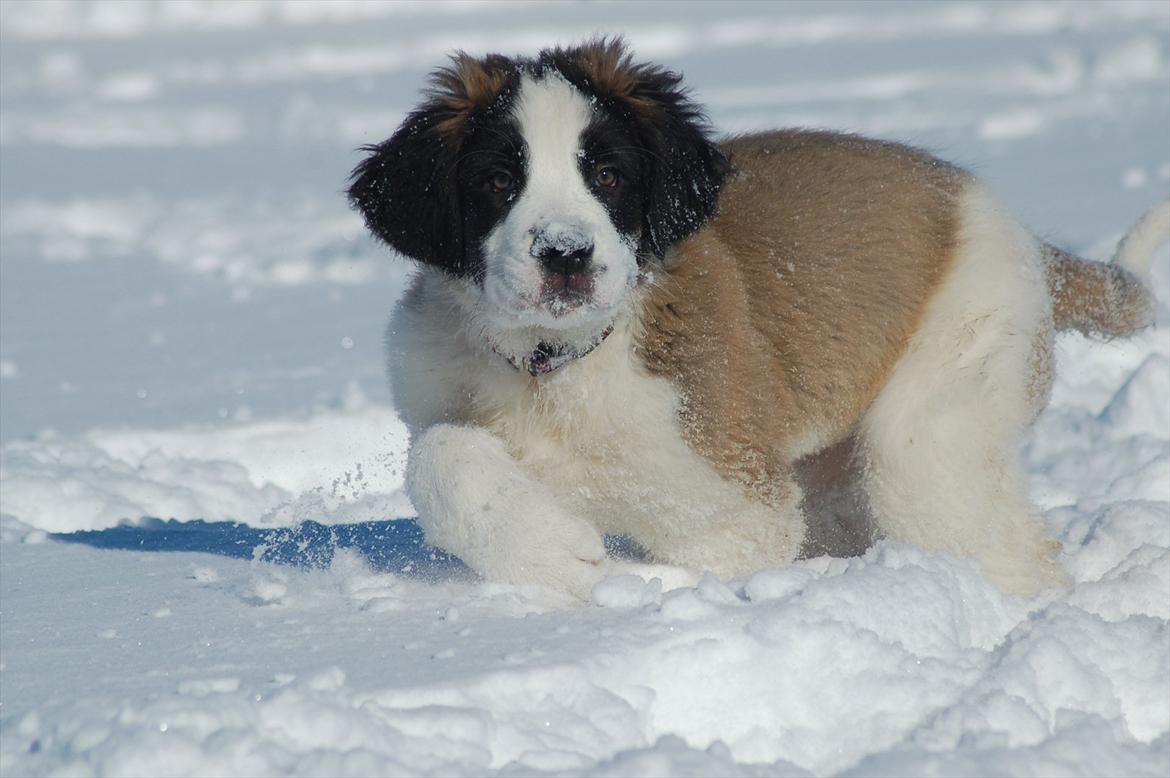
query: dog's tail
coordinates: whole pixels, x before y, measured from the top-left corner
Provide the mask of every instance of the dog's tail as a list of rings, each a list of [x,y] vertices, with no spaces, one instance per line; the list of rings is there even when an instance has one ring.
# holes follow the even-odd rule
[[[1154,298],[1149,286],[1149,266],[1154,250],[1170,238],[1170,200],[1152,207],[1129,231],[1120,242],[1112,262],[1108,264],[1089,261],[1046,243],[1042,244],[1048,285],[1053,301],[1054,323],[1058,330],[1073,329],[1085,334],[1110,338],[1129,335],[1152,324],[1154,320]]]

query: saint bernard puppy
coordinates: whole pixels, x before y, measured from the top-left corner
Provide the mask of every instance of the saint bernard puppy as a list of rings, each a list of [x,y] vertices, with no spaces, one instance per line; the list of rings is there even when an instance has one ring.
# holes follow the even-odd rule
[[[1030,594],[1063,581],[1057,551],[1027,493],[1016,446],[1050,394],[1054,331],[1069,328],[1106,337],[1124,336],[1152,323],[1152,298],[1143,282],[1148,256],[1169,229],[1170,204],[1155,210],[1133,230],[1111,266],[1083,260],[1030,235],[970,173],[905,145],[822,131],[784,130],[714,140],[674,72],[632,61],[621,41],[603,39],[522,59],[459,55],[436,73],[424,103],[355,169],[348,195],[373,234],[420,265],[388,328],[389,370],[395,401],[413,436],[405,483],[427,537],[491,580],[543,584],[586,597],[608,568],[603,532],[631,536],[656,560],[733,577],[832,548],[825,522],[863,544],[850,511],[886,537],[977,560],[988,577],[1007,591]]]

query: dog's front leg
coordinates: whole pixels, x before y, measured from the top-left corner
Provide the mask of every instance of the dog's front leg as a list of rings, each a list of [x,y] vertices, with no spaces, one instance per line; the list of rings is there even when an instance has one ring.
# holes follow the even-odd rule
[[[520,584],[541,584],[588,600],[593,585],[604,575],[605,550],[601,535],[592,526],[566,512],[544,485],[526,475],[498,437],[479,427],[439,424],[426,429],[412,444],[405,482],[428,542],[459,556],[464,562],[490,580]]]

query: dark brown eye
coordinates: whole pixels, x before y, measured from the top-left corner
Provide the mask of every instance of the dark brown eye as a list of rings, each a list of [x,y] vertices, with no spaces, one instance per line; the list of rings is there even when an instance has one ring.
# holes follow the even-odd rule
[[[489,183],[493,192],[498,193],[502,193],[508,191],[512,188],[514,181],[512,176],[505,171],[496,171],[489,180]]]
[[[619,177],[618,172],[613,167],[602,167],[595,173],[594,184],[600,187],[611,188],[618,184]]]

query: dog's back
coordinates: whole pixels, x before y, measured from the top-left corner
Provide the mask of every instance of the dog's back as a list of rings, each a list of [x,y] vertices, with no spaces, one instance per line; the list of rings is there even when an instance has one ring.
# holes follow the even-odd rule
[[[907,146],[824,132],[785,131],[733,138],[722,145],[735,170],[721,193],[719,210],[709,224],[681,245],[656,279],[644,316],[643,352],[649,368],[672,379],[686,398],[682,418],[690,443],[723,473],[767,501],[770,485],[791,475],[794,462],[838,444],[848,471],[850,450],[863,453],[865,491],[886,532],[921,545],[965,553],[977,547],[988,572],[1011,589],[1025,590],[1059,578],[1048,542],[1033,519],[1013,458],[1015,442],[1045,403],[1050,388],[1053,332],[1060,327],[1107,335],[1127,334],[1149,323],[1150,293],[1126,266],[1092,263],[1052,248],[1027,232],[968,173]],[[815,501],[818,483],[844,484],[821,466],[801,479]],[[987,537],[1016,537],[1019,547],[1003,554],[987,544]],[[948,537],[929,529],[938,516],[950,516],[955,528]]]
[[[733,137],[720,144],[735,169],[722,190],[719,211],[703,229],[679,246],[666,271],[658,275],[648,302],[643,346],[650,368],[677,381],[691,399],[691,427],[697,438],[714,450],[735,437],[758,439],[761,428],[796,457],[816,450],[842,437],[871,403],[919,325],[928,302],[952,266],[960,234],[961,198],[974,179],[965,171],[908,146],[832,132],[787,130]],[[1129,334],[1151,323],[1152,299],[1135,268],[1091,262],[1039,241],[1052,305],[1050,327],[1112,337]],[[819,433],[793,440],[788,429],[809,430],[810,423]]]
[[[872,400],[907,344],[936,285],[946,272],[953,255],[960,193],[969,176],[963,171],[906,146],[827,132],[783,131],[732,138],[721,144],[734,169],[721,194],[719,211],[706,227],[679,246],[665,273],[659,274],[647,308],[645,348],[651,368],[681,383],[689,398],[695,435],[715,448],[736,437],[782,443],[786,455],[800,456],[832,443],[849,429]],[[803,430],[795,440],[789,430]]]

